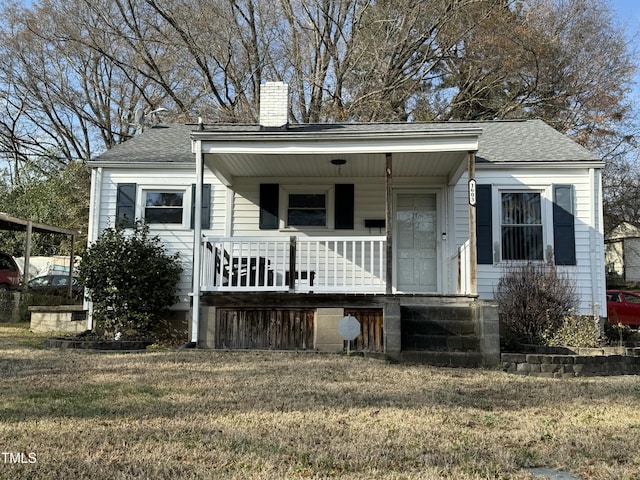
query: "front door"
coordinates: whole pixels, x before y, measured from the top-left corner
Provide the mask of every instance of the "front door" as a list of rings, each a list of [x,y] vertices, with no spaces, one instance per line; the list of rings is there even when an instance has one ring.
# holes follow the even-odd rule
[[[395,229],[396,277],[396,291],[403,293],[432,293],[438,291],[437,258],[437,199],[435,193],[398,193],[396,197]]]

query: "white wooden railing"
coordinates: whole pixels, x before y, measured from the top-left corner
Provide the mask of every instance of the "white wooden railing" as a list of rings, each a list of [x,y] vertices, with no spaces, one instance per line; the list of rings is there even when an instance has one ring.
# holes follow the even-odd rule
[[[458,281],[457,289],[459,294],[469,294],[471,291],[470,264],[470,242],[466,241],[463,245],[459,246],[457,255],[455,259],[457,263]]]
[[[252,291],[280,291],[326,293],[330,292],[349,293],[376,293],[385,291],[385,236],[364,236],[359,237],[212,237],[203,239],[202,248],[203,263],[201,285],[202,291],[222,291],[229,292]]]

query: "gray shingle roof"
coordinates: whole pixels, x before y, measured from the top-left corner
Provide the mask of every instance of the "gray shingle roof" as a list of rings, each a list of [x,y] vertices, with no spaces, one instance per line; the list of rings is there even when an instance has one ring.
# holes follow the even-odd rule
[[[221,134],[250,137],[258,135],[267,137],[272,134],[281,136],[287,132],[305,136],[333,135],[337,133],[366,134],[404,132],[452,132],[457,130],[470,128],[483,130],[479,140],[478,161],[495,163],[512,162],[599,161],[598,157],[540,120],[515,121],[453,122],[361,124],[292,125],[286,130],[262,130],[259,125],[207,125],[203,132],[214,137]],[[197,129],[196,125],[180,125],[160,126],[149,128],[143,133],[115,147],[96,158],[96,162],[135,163],[157,162],[176,163],[194,162],[195,156],[191,151],[190,134]]]
[[[115,146],[93,160],[98,162],[133,163],[153,163],[157,162],[168,163],[184,163],[195,162],[195,156],[191,151],[190,133],[195,129],[196,125],[181,125],[158,126],[145,129],[143,133],[135,136],[121,144]]]

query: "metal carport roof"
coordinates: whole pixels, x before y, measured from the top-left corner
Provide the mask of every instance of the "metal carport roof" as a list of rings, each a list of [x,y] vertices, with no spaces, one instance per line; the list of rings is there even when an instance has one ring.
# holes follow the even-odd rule
[[[80,235],[80,231],[58,227],[10,216],[5,213],[0,213],[0,230],[13,231],[22,231],[26,232],[25,248],[24,255],[25,259],[23,277],[23,285],[26,286],[28,279],[29,263],[31,247],[31,236],[32,232],[45,233],[50,233],[68,235],[72,236],[70,259],[70,266],[68,288],[68,295],[71,296],[72,290],[72,280],[71,282],[73,260],[75,255],[74,246],[76,236]]]

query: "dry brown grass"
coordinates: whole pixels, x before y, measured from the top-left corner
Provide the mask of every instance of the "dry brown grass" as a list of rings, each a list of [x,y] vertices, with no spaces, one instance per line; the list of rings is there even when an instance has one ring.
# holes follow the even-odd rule
[[[41,340],[20,326],[0,326],[0,451],[36,453],[37,463],[13,464],[0,458],[0,478],[69,479],[289,479],[312,478],[372,479],[532,479],[522,468],[545,466],[569,471],[585,479],[632,479],[640,477],[640,447],[636,439],[640,426],[640,382],[636,376],[561,380],[514,376],[497,371],[434,368],[425,366],[393,365],[378,361],[335,355],[253,352],[184,351],[135,354],[101,354],[49,351],[32,348]]]

